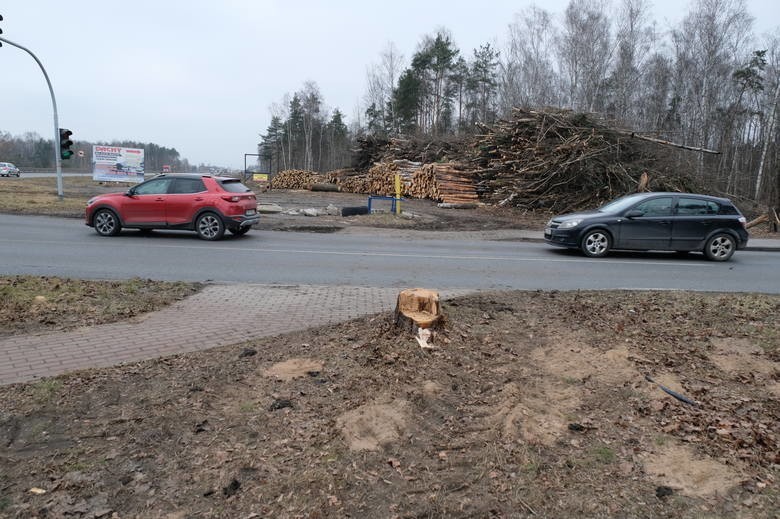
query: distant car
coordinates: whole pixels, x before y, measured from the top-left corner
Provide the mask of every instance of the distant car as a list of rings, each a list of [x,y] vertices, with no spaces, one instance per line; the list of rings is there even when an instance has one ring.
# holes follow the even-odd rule
[[[123,228],[146,229],[175,229],[195,231],[202,240],[218,240],[222,238],[226,229],[235,235],[242,235],[249,231],[252,225],[259,222],[256,195],[238,179],[198,174],[162,174],[137,185],[125,192],[100,195],[88,200],[85,215],[86,225],[93,227],[100,236],[116,236]]]
[[[544,233],[545,242],[552,245],[579,249],[588,257],[603,257],[612,249],[676,251],[683,253],[696,251],[701,252],[711,261],[728,261],[736,250],[746,247],[748,240],[745,218],[730,200],[701,194],[652,192],[628,195],[610,202],[596,210],[555,216],[547,223]]]
[[[0,176],[7,177],[13,176],[20,177],[20,171],[13,163],[7,162],[0,162]]]

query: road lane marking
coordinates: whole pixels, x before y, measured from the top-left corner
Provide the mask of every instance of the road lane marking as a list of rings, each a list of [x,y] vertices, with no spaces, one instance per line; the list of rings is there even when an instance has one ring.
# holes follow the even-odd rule
[[[706,267],[713,268],[720,265],[710,262],[687,262],[635,260],[637,261],[608,259],[531,257],[531,258],[495,256],[481,256],[434,254],[416,254],[381,252],[355,251],[357,252],[301,249],[282,249],[231,247],[218,246],[205,244],[201,246],[153,244],[144,243],[144,248],[175,249],[184,249],[203,252],[205,247],[208,251],[241,252],[249,252],[259,254],[296,254],[377,257],[414,259],[430,259],[466,261],[480,260],[489,261],[520,262],[569,263],[600,265],[630,265],[663,266],[698,268]],[[69,242],[13,240],[14,243],[27,243],[65,245],[75,245]],[[102,246],[107,244],[95,242],[91,243],[79,243],[79,247],[86,245]],[[121,247],[128,247],[137,248],[137,244],[120,244]],[[116,240],[111,240],[112,250],[116,250]]]

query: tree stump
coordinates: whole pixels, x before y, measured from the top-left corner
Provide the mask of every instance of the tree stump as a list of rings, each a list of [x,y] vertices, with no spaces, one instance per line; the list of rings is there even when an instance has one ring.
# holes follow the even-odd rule
[[[419,330],[433,330],[439,326],[443,317],[441,311],[438,292],[420,288],[402,290],[398,296],[394,320],[396,326],[415,335],[419,335]]]

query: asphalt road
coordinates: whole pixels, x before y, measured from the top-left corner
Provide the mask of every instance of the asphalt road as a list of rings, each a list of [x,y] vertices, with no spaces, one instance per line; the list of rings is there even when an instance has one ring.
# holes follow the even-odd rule
[[[43,275],[98,279],[122,279],[134,277],[169,280],[232,282],[266,284],[302,284],[343,285],[405,288],[419,286],[437,289],[676,289],[706,291],[780,293],[780,255],[776,252],[740,251],[727,263],[707,262],[699,253],[683,257],[665,253],[615,253],[603,259],[588,259],[575,252],[550,247],[541,243],[513,241],[440,240],[386,237],[380,230],[367,234],[329,234],[253,231],[240,238],[229,236],[221,242],[204,242],[189,232],[156,231],[148,236],[129,230],[114,238],[102,238],[80,220],[43,217],[0,215],[0,273]]]

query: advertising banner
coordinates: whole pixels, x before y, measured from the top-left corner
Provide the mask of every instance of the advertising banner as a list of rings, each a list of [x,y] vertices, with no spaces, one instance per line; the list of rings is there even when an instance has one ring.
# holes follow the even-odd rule
[[[140,149],[93,145],[93,180],[100,181],[131,182],[140,182],[144,180],[144,150]]]

